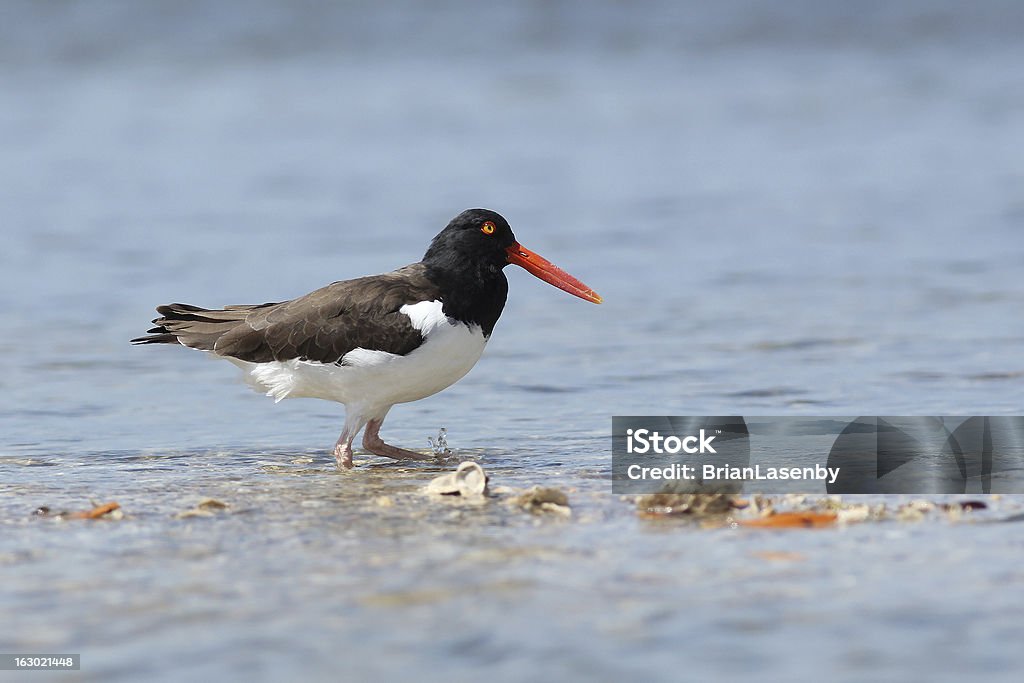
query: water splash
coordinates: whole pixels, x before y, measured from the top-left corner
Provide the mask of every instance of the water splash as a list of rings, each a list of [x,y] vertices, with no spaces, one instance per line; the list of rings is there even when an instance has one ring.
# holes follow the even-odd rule
[[[433,437],[428,437],[427,440],[435,456],[439,457],[451,455],[452,451],[449,449],[447,439],[447,430],[443,426],[439,431],[435,441]]]

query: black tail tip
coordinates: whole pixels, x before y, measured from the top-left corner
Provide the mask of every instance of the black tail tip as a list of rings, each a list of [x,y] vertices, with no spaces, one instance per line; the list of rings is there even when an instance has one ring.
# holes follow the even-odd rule
[[[156,334],[131,339],[129,343],[133,345],[151,344],[160,343],[177,343],[178,339],[175,335],[168,333]]]

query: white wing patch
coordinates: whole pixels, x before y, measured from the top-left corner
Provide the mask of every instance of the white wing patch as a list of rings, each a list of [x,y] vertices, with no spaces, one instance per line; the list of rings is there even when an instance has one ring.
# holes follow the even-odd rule
[[[425,301],[414,304],[406,304],[398,310],[409,317],[412,325],[416,329],[425,337],[438,327],[442,325],[450,325],[454,323],[444,314],[442,301]]]

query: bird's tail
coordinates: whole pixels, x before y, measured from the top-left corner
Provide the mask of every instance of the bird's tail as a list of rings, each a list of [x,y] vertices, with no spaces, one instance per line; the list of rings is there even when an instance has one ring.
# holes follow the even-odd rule
[[[182,303],[175,303],[156,307],[161,316],[153,320],[155,327],[147,331],[147,335],[130,340],[132,344],[148,344],[179,343],[185,346],[201,350],[212,351],[218,339],[244,321],[250,311],[274,304],[228,306],[223,309],[207,309]]]

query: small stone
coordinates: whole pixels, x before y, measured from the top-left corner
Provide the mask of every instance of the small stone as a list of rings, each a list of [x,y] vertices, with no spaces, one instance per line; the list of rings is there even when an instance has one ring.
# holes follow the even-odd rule
[[[174,518],[181,519],[185,519],[195,517],[211,517],[215,516],[215,512],[228,508],[228,504],[212,498],[201,500],[194,508],[177,513]]]
[[[175,519],[185,519],[195,517],[213,517],[215,514],[207,510],[196,508],[191,509],[180,512],[175,515]]]
[[[737,507],[734,503],[738,497],[731,493],[657,493],[641,496],[637,502],[637,507],[639,515],[648,517],[691,515],[696,516],[723,515],[728,513]],[[750,501],[743,501],[745,507],[753,505],[755,509],[760,509],[760,502],[756,497]]]
[[[896,510],[896,518],[901,521],[910,522],[919,521],[924,519],[925,515],[935,509],[935,504],[925,500],[913,500],[901,506]]]
[[[860,504],[855,505],[850,505],[836,510],[837,518],[837,523],[843,524],[863,522],[869,519],[871,515],[871,509],[868,505]]]
[[[535,486],[514,499],[516,505],[533,514],[552,513],[564,516],[571,516],[571,509],[569,505],[568,496],[561,490],[549,487]]]

